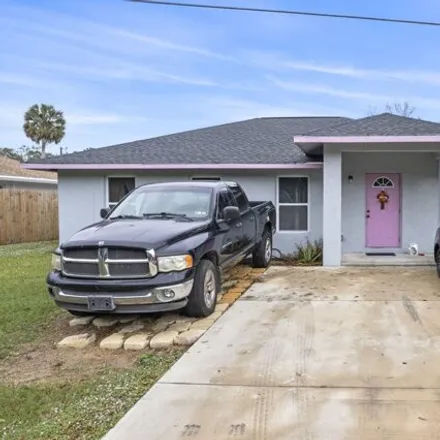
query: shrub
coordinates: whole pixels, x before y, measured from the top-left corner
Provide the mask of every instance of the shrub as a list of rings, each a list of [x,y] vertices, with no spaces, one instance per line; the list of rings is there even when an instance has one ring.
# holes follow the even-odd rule
[[[322,239],[313,241],[307,240],[305,243],[297,244],[296,247],[295,259],[297,264],[306,265],[315,265],[322,264],[323,258],[323,243]]]

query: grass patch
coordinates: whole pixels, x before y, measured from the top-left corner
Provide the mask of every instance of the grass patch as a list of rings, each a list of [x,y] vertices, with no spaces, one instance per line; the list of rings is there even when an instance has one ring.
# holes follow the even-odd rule
[[[44,384],[18,387],[0,386],[0,437],[7,439],[19,439],[78,440],[83,439],[91,440],[101,438],[131,407],[170,367],[182,355],[179,350],[166,353],[143,354],[135,367],[125,370],[102,370],[93,378],[82,382],[62,384]]]
[[[79,351],[72,354],[78,357],[78,363],[70,367],[77,373],[62,380],[57,380],[57,369],[53,370],[53,376],[44,376],[44,381],[15,385],[0,381],[0,439],[23,440],[43,439],[48,440],[92,440],[102,438],[132,406],[169,368],[181,355],[181,351],[174,350],[169,352],[144,354],[133,365],[133,359],[122,367],[106,363],[106,357],[94,359],[96,366],[92,376],[81,368],[84,354]],[[0,322],[0,363],[3,368],[14,368],[13,365],[23,365],[26,353],[7,358],[13,352],[23,351],[21,344],[30,343],[34,353],[38,352],[46,358],[50,357],[43,339],[53,332],[55,318],[64,312],[55,305],[48,295],[45,280],[51,264],[51,253],[57,244],[50,242],[0,246],[0,296],[2,315]],[[60,360],[67,360],[67,353],[60,354]],[[125,356],[129,354],[123,351],[114,356]],[[25,364],[27,369],[32,360],[28,359]]]
[[[52,251],[56,246],[56,242],[37,243],[0,246],[0,299],[3,319],[0,319],[0,359],[4,358],[14,350],[20,344],[32,342],[44,332],[45,326],[51,322],[55,316],[61,312],[50,299],[47,292],[45,280],[47,274],[50,269]]]

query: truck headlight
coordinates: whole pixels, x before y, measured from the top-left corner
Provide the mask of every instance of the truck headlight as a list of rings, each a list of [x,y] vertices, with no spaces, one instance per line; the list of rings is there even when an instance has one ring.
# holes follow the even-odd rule
[[[61,255],[56,253],[53,253],[52,256],[52,269],[57,271],[61,271],[62,269]]]
[[[181,271],[193,267],[193,260],[192,256],[187,254],[188,255],[183,255],[164,257],[158,257],[157,259],[159,272],[164,272]]]

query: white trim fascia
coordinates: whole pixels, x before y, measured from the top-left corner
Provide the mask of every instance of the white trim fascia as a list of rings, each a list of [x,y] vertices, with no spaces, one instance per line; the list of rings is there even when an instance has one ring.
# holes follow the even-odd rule
[[[16,176],[4,175],[0,175],[0,181],[22,182],[25,183],[37,183],[42,184],[57,185],[58,183],[57,179],[40,178],[28,177]]]

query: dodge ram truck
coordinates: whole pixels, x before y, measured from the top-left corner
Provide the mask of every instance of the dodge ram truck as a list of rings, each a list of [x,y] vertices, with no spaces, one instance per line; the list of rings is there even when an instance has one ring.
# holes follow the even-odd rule
[[[129,193],[113,208],[103,208],[100,213],[102,221],[83,228],[58,247],[52,257],[52,269],[47,276],[48,292],[58,306],[67,310],[74,315],[125,313],[136,314],[180,310],[192,317],[208,317],[214,310],[221,287],[221,278],[224,270],[243,261],[247,256],[252,256],[253,266],[262,268],[267,267],[272,260],[272,238],[276,228],[276,212],[272,202],[250,202],[240,185],[234,182],[214,181],[187,181],[148,184],[139,186]]]

